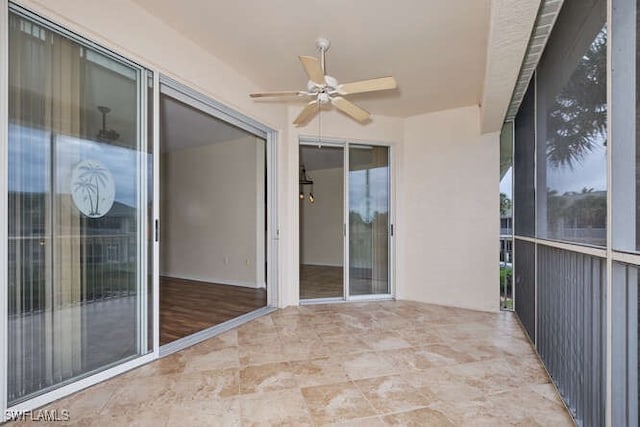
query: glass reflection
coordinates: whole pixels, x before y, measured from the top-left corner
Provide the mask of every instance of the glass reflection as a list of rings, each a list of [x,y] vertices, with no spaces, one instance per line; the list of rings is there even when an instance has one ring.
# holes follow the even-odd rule
[[[388,147],[357,146],[349,145],[349,295],[390,294],[389,281],[389,237],[390,175]]]
[[[546,203],[546,220],[541,225],[539,234],[543,237],[592,245],[606,246],[606,147],[607,141],[606,56],[607,32],[603,27],[595,36],[578,62],[566,83],[546,109],[544,126],[546,126],[546,169],[540,175],[546,188],[546,194],[539,194],[542,203]]]
[[[9,209],[8,340],[8,402],[13,404],[145,352],[140,332],[141,319],[139,283],[143,266],[139,249],[146,236],[141,229],[141,220],[146,204],[141,205],[142,162],[150,159],[139,137],[139,98],[140,72],[16,13],[11,13],[9,21],[9,72],[8,205]]]

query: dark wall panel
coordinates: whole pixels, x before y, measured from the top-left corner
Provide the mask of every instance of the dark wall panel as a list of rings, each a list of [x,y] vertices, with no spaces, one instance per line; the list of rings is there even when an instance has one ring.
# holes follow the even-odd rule
[[[535,339],[535,244],[525,241],[515,239],[514,246],[514,264],[515,286],[515,311],[533,342]]]
[[[513,200],[515,235],[533,237],[535,233],[535,115],[535,76],[530,83],[514,122],[514,171],[514,189]]]
[[[606,342],[605,338],[606,328],[605,314],[606,306],[606,283],[605,279],[606,263],[604,259],[542,245],[538,245],[537,271],[538,275],[538,317],[537,328],[538,336],[536,347],[552,378],[579,425],[592,426],[605,425],[605,375],[606,365],[605,352]]]
[[[638,311],[640,307],[640,294],[639,290],[640,278],[640,267],[621,263],[613,262],[612,305],[612,372],[612,425],[636,425],[640,422],[638,412],[638,378],[639,357],[638,334],[640,330]]]

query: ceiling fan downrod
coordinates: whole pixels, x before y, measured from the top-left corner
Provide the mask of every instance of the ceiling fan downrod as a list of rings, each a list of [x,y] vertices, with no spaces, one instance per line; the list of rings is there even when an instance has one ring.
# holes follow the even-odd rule
[[[326,74],[326,60],[325,55],[326,51],[330,48],[331,43],[328,39],[323,37],[319,37],[316,41],[316,46],[319,51],[320,51],[321,67],[324,74]]]

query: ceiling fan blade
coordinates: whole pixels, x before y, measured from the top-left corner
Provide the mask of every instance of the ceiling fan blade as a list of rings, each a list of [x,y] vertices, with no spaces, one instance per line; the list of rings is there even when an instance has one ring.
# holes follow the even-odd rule
[[[298,56],[301,62],[309,79],[310,80],[319,85],[324,85],[326,84],[323,70],[319,61],[317,58],[309,56]]]
[[[252,98],[270,97],[287,96],[301,96],[310,95],[306,92],[302,91],[277,91],[275,92],[269,92],[251,93],[249,96]]]
[[[332,104],[337,108],[351,117],[360,122],[364,122],[370,119],[370,113],[358,106],[349,101],[344,98],[338,96],[331,99]]]
[[[309,102],[301,112],[296,118],[293,123],[295,126],[301,125],[305,123],[317,112],[319,108],[317,100],[312,100],[314,101]]]
[[[390,77],[385,77],[342,84],[338,86],[337,91],[342,95],[384,90],[393,89],[397,88],[397,82],[393,77],[389,76]]]

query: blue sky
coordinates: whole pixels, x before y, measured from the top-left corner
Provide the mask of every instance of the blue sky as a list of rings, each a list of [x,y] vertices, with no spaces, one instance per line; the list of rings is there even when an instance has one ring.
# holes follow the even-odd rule
[[[581,192],[584,187],[592,188],[596,191],[602,190],[606,190],[606,149],[602,143],[596,145],[594,150],[586,154],[582,161],[575,163],[572,169],[567,166],[556,168],[547,166],[547,187],[555,190],[562,194],[569,192]],[[512,194],[511,183],[513,179],[511,167],[500,182],[500,192],[506,194],[510,199]]]
[[[606,149],[602,143],[595,145],[595,149],[587,154],[580,163],[576,164],[572,169],[567,166],[558,168],[547,167],[547,187],[555,190],[562,194],[570,191],[579,192],[585,187],[592,188],[596,191],[601,190],[606,190]]]
[[[137,174],[138,151],[131,149],[100,142],[91,141],[62,135],[58,135],[56,141],[58,170],[57,175],[59,183],[57,191],[69,194],[71,168],[81,160],[92,159],[98,160],[106,166],[112,173],[116,188],[116,201],[130,206],[136,206]],[[12,124],[9,127],[9,190],[17,192],[49,192],[49,176],[50,172],[49,163],[50,133],[42,130],[26,128]],[[21,179],[17,180],[12,177],[18,165],[22,170]]]
[[[500,182],[500,193],[505,193],[510,200],[512,197],[512,168],[509,168]]]
[[[377,212],[383,213],[388,212],[389,200],[389,167],[377,167],[379,168],[368,169],[369,173],[369,182],[371,190],[369,196],[369,212],[367,212],[366,181],[366,170],[349,171],[349,207],[351,212],[357,212],[365,219],[371,220],[374,213]]]

